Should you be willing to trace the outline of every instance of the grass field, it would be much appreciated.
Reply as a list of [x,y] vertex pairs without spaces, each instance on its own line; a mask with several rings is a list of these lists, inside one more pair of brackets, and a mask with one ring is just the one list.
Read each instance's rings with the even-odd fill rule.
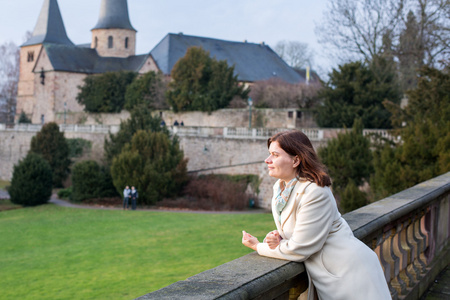
[[49,204],[37,207],[11,210],[0,212],[0,299],[132,299],[227,262],[252,251],[241,244],[241,231],[246,230],[261,238],[270,230],[275,229],[271,214],[204,214],[137,211],[101,210],[66,208]]

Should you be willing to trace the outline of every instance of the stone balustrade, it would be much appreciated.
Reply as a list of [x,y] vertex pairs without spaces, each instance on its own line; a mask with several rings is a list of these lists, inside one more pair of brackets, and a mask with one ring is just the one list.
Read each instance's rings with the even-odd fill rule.
[[[377,253],[383,268],[393,299],[419,299],[440,271],[450,263],[449,241],[450,231],[449,217],[450,213],[450,172],[344,215],[356,237],[363,241]],[[247,255],[222,265],[138,298],[139,300],[162,299],[296,299],[298,295],[306,290],[308,281],[303,264],[258,256],[255,252]]]

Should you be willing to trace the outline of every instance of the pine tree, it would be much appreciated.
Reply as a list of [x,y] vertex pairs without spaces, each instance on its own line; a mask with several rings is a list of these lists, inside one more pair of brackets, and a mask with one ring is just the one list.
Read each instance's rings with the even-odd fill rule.
[[139,202],[142,204],[152,204],[165,198],[173,196],[180,192],[187,180],[187,173],[186,168],[187,162],[176,138],[171,139],[165,134],[161,132],[153,132],[140,130],[133,135],[131,143],[126,145],[118,156],[114,158],[111,168],[111,172],[116,190],[121,192],[125,186],[135,186],[139,193]]
[[48,162],[40,155],[34,153],[30,153],[14,167],[11,185],[8,190],[11,200],[13,203],[25,206],[33,206],[46,203],[50,199],[52,192],[52,171]]
[[29,153],[33,153],[40,154],[51,166],[53,174],[53,183],[54,187],[61,187],[63,182],[67,177],[69,173],[69,166],[71,162],[69,158],[69,149],[68,144],[64,136],[64,133],[59,131],[59,127],[56,123],[52,122],[44,125],[41,130],[32,138]]

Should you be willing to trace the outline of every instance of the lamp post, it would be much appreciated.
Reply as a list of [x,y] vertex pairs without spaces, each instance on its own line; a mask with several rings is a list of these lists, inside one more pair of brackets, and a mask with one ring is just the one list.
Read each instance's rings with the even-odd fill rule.
[[252,126],[252,115],[251,110],[253,102],[251,98],[249,96],[248,100],[249,112],[249,128],[253,127]]

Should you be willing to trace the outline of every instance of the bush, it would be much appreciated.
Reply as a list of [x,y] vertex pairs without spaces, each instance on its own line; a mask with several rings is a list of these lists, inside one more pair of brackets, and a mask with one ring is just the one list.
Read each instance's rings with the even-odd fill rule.
[[10,195],[11,202],[25,206],[35,206],[48,202],[52,193],[52,171],[48,162],[38,154],[30,153],[14,167],[12,181],[8,191]]
[[18,123],[23,124],[30,124],[31,122],[31,121],[26,114],[22,111],[19,117],[18,122]]
[[118,192],[121,193],[125,186],[135,186],[139,193],[139,203],[144,204],[153,204],[161,200],[165,197],[171,197],[179,193],[187,180],[187,173],[186,168],[187,162],[176,138],[170,139],[167,134],[160,132],[153,132],[140,130],[134,134],[130,144],[126,144],[121,153],[113,159],[111,170],[114,184]]
[[190,208],[209,210],[243,210],[249,207],[249,201],[257,198],[253,195],[246,193],[247,187],[247,182],[244,180],[236,181],[228,179],[223,176],[218,176],[211,175],[199,177],[191,180],[184,189],[184,195],[190,199]]
[[112,179],[110,174],[106,168],[101,166],[96,162],[91,160],[76,163],[72,171],[72,191],[71,200],[78,202],[85,201],[83,200],[94,198],[110,197],[117,196],[117,193],[112,183]]
[[41,130],[32,139],[29,153],[33,153],[40,154],[49,163],[53,173],[53,187],[61,187],[63,182],[67,177],[69,173],[69,166],[71,162],[69,158],[69,148],[63,133],[59,131],[59,126],[55,123],[51,122],[44,125]]
[[88,140],[80,138],[68,138],[70,139],[66,139],[69,149],[69,157],[72,158],[77,158],[81,157],[84,153],[92,148],[92,142]]
[[68,200],[71,199],[72,193],[72,187],[67,187],[69,188],[59,190],[57,194],[59,199],[64,199]]

